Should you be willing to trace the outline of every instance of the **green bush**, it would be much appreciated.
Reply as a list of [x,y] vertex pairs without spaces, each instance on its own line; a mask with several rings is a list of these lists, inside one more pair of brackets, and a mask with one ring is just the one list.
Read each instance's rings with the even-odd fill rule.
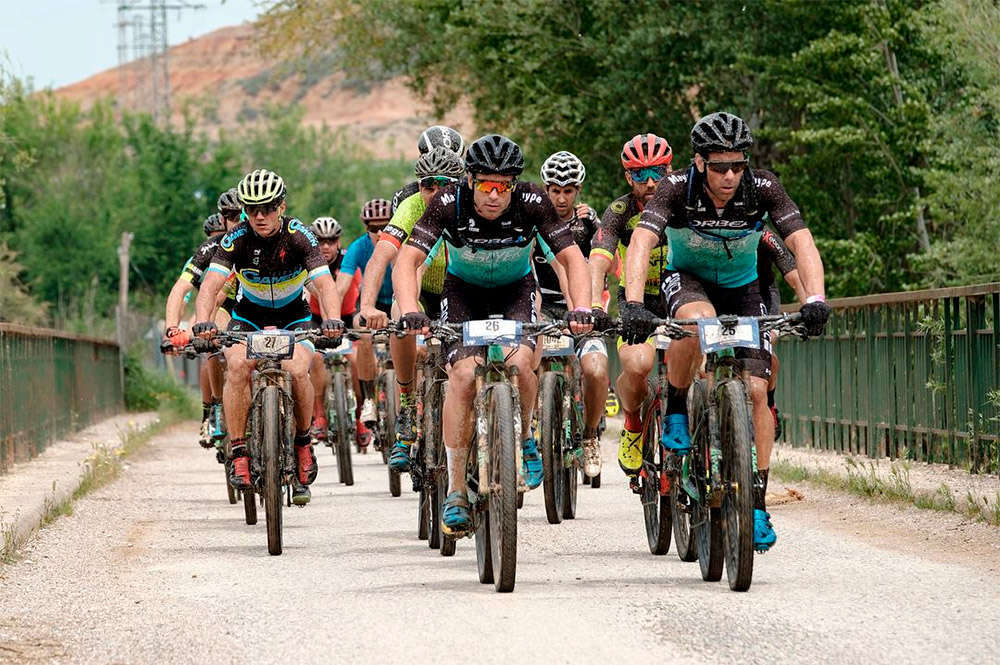
[[195,396],[191,390],[163,372],[150,369],[143,364],[141,350],[134,348],[125,354],[124,366],[125,382],[125,405],[129,411],[164,410],[174,415],[195,418],[198,412]]

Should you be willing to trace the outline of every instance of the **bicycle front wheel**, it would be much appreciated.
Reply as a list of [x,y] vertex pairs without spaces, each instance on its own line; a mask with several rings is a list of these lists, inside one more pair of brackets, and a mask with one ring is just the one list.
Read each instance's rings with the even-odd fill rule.
[[[387,464],[393,446],[395,442],[395,429],[399,406],[399,399],[396,387],[396,378],[395,371],[390,369],[384,372],[382,389],[380,393],[384,395],[383,422],[379,424],[383,431],[382,452],[384,460]],[[401,482],[400,473],[387,465],[390,495],[398,498],[401,494]]]
[[[644,416],[643,445],[643,468],[646,476],[641,479],[641,499],[648,545],[650,552],[655,555],[664,555],[669,551],[672,527],[671,512],[669,496],[661,491],[661,478],[664,472],[662,461],[663,451],[660,442],[660,435],[661,426],[658,400],[653,400]],[[652,395],[654,389],[649,387]]]
[[[694,507],[692,499],[681,486],[681,478],[678,474],[671,486],[671,504],[674,540],[677,554],[682,561],[693,562],[698,560],[697,543],[691,526]],[[691,461],[701,459],[701,451],[706,450],[709,442],[706,391],[705,380],[695,380],[690,387],[688,401],[689,429],[692,445],[691,457],[687,460],[690,474],[696,475],[696,471]]]
[[349,433],[348,418],[353,418],[353,414],[348,414],[347,387],[344,372],[335,372],[333,379],[333,422],[337,423],[334,429],[336,439],[335,444],[337,456],[338,472],[340,482],[348,486],[354,485],[352,458],[352,438]]
[[539,393],[540,405],[539,423],[543,466],[543,493],[547,519],[550,524],[559,524],[563,516],[565,501],[564,488],[565,478],[563,464],[563,393],[558,374],[553,371],[545,371],[542,376]]
[[[700,501],[694,502],[691,519],[693,525],[698,560],[702,577],[704,581],[718,581],[721,577],[724,562],[722,538],[722,527],[721,508],[711,508],[703,495]],[[706,389],[693,393],[689,402],[689,413],[697,413],[708,429],[709,435],[699,443],[695,441],[691,456],[691,474],[696,477],[699,493],[706,493],[711,461],[711,419],[709,399]]]
[[271,555],[280,555],[282,551],[282,486],[281,482],[282,468],[282,425],[280,419],[280,408],[281,392],[277,386],[264,387],[262,415],[262,448],[264,476],[264,502],[267,530],[268,550]]
[[489,510],[489,529],[492,560],[495,576],[495,589],[499,592],[511,592],[515,584],[517,556],[517,499],[518,493],[517,442],[514,430],[514,403],[511,385],[501,383],[491,387],[490,404],[487,416],[487,427],[490,450],[488,455],[490,487],[488,496]]
[[724,383],[719,390],[719,410],[721,446],[722,450],[721,475],[725,491],[722,502],[722,515],[724,522],[724,533],[726,570],[730,588],[735,591],[745,591],[751,586],[753,569],[753,483],[752,450],[754,435],[750,408],[745,386],[741,380],[731,380]]

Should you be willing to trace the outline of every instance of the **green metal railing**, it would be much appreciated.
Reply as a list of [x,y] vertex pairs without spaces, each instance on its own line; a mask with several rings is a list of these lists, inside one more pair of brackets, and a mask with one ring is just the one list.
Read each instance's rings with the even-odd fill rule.
[[123,409],[123,390],[118,347],[114,342],[0,322],[0,473],[7,471],[11,464],[33,457],[58,438]]
[[966,287],[878,295],[829,301],[834,310],[824,338],[803,342],[781,342],[776,349],[781,362],[778,397],[787,442],[794,444],[878,457],[898,457],[967,466],[974,472],[997,473],[1000,466],[1000,282]]

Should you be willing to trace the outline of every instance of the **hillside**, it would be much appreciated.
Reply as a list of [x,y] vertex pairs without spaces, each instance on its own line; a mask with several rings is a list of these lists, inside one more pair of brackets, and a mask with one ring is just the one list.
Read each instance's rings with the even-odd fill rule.
[[[354,138],[363,142],[372,141],[388,156],[416,157],[415,140],[422,127],[439,122],[449,124],[468,134],[472,131],[471,113],[465,109],[440,118],[433,117],[428,107],[418,101],[399,79],[370,83],[349,80],[333,63],[333,59],[311,63],[301,71],[293,72],[263,58],[254,48],[254,26],[245,24],[220,29],[169,49],[169,63],[173,120],[180,121],[183,106],[187,103],[197,109],[198,127],[213,133],[245,123],[255,122],[263,108],[270,104],[298,102],[305,110],[304,123],[313,126],[327,125],[332,128],[348,128]],[[132,62],[122,68],[113,68],[55,91],[57,96],[78,101],[85,107],[104,97],[110,96],[127,104],[142,94],[147,74],[143,62]]]

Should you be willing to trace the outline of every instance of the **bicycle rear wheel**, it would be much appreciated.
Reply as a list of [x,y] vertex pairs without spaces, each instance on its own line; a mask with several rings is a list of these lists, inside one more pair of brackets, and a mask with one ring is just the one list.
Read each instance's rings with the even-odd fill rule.
[[648,545],[651,553],[655,555],[665,555],[669,550],[672,530],[669,494],[661,494],[661,477],[664,473],[662,461],[663,451],[660,442],[660,432],[661,426],[659,408],[659,400],[653,400],[647,407],[644,415],[643,446],[643,470],[646,476],[641,479],[641,498]]
[[[395,429],[399,406],[399,399],[396,387],[396,378],[395,371],[391,369],[384,370],[380,393],[384,395],[383,420],[379,425],[382,430],[382,453],[384,461],[387,465],[395,439]],[[390,495],[398,498],[401,494],[401,482],[400,473],[387,466]]]
[[281,482],[282,468],[282,428],[280,418],[280,407],[281,393],[278,387],[272,385],[264,388],[262,415],[262,447],[264,475],[264,501],[267,529],[268,552],[272,555],[280,555],[282,551],[282,486]]
[[490,449],[487,457],[489,461],[488,477],[491,487],[488,495],[489,511],[489,536],[492,558],[495,570],[495,589],[499,592],[510,592],[515,587],[517,555],[517,497],[518,493],[517,442],[514,431],[513,393],[511,385],[500,383],[491,387],[490,408],[486,415]]
[[[445,456],[441,439],[442,398],[441,383],[429,378],[425,383],[423,402],[423,445],[420,453],[423,457],[424,471],[424,488],[421,498],[426,500],[427,507],[424,516],[426,523],[428,546],[433,549],[439,549],[441,545],[440,512],[440,484],[437,479],[441,473],[439,466],[445,465]],[[443,474],[448,475],[446,469]]]
[[[691,497],[681,488],[681,478],[679,474],[671,486],[671,503],[674,539],[677,554],[682,561],[691,562],[698,561],[697,544],[691,525],[694,506]],[[689,427],[692,443],[692,453],[688,460],[690,473],[695,474],[691,461],[698,459],[698,451],[706,449],[709,441],[707,412],[705,408],[705,395],[706,389],[704,380],[697,380],[690,386],[688,402]]]
[[722,454],[721,469],[722,482],[726,488],[722,502],[722,514],[727,578],[732,591],[745,591],[751,586],[753,569],[753,484],[752,449],[754,437],[751,413],[745,386],[741,380],[733,379],[724,383],[719,392],[720,396],[719,411]]
[[564,509],[564,487],[565,477],[563,466],[562,440],[563,436],[563,397],[559,374],[553,371],[547,371],[542,374],[539,396],[540,401],[539,430],[543,467],[543,493],[547,520],[551,524],[557,524],[561,522]]
[[348,418],[352,417],[348,412],[347,387],[344,372],[335,372],[333,379],[333,405],[334,411],[332,415],[336,424],[335,434],[336,438],[335,446],[336,450],[339,481],[348,486],[354,485],[352,457],[352,438],[349,433]]
[[[692,518],[698,559],[702,578],[706,581],[717,581],[721,578],[724,561],[721,509],[710,507],[703,496],[693,507]],[[691,455],[691,473],[696,476],[699,493],[707,492],[706,483],[710,466],[711,427],[712,423],[707,390],[700,390],[690,396],[689,413],[697,413],[708,428],[708,436],[698,441],[693,441],[694,446]]]

